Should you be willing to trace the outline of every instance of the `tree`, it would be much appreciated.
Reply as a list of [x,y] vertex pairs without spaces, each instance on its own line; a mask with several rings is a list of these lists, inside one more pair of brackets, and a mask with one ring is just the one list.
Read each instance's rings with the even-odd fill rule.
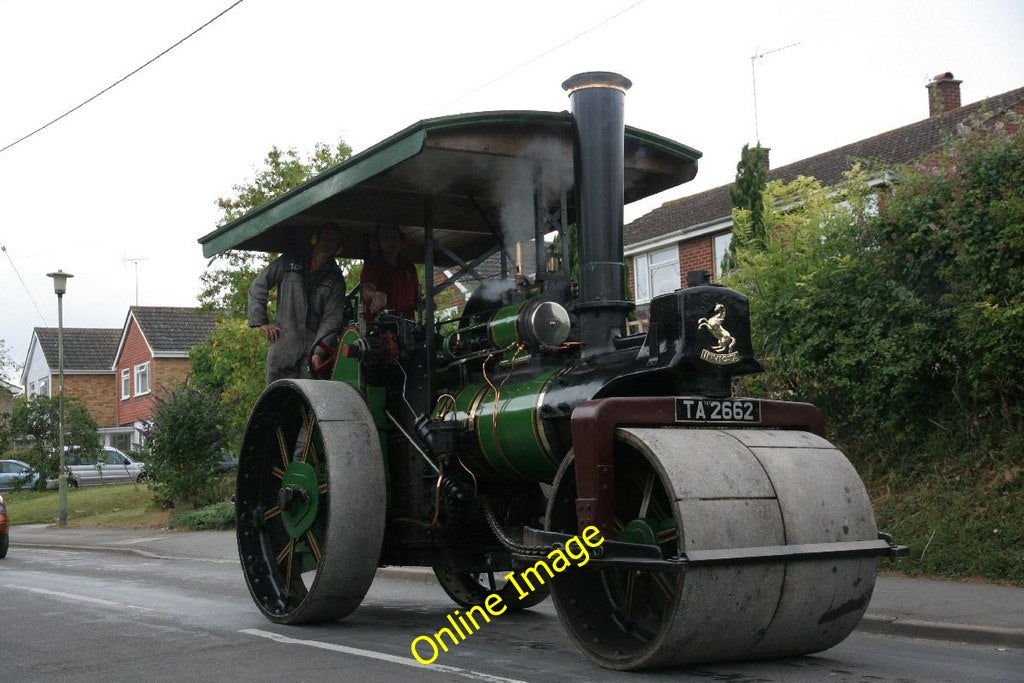
[[[313,151],[304,161],[295,149],[282,150],[275,146],[270,149],[252,182],[233,186],[234,196],[217,198],[217,205],[222,213],[217,225],[224,225],[241,217],[247,213],[297,187],[315,175],[348,159],[351,155],[351,149],[343,140],[333,147],[321,142],[315,144]],[[208,270],[201,277],[203,288],[199,295],[200,304],[205,308],[224,311],[228,317],[246,318],[247,294],[250,283],[269,261],[267,255],[249,252],[230,251],[212,260],[221,264],[218,268]],[[348,275],[353,263],[342,263],[342,269]]]
[[[33,444],[25,459],[41,473],[40,481],[44,481],[48,478],[56,478],[59,473],[59,396],[49,397],[39,395],[26,401],[21,397],[16,398],[10,420],[10,435],[33,437]],[[65,448],[76,450],[89,461],[96,461],[102,452],[97,432],[98,425],[79,398],[66,395],[64,400],[65,422]]]
[[[233,250],[217,258],[220,267],[208,269],[201,277],[203,287],[198,299],[203,308],[220,310],[223,315],[210,338],[191,352],[191,377],[196,389],[217,395],[223,403],[225,428],[232,448],[237,447],[248,413],[263,387],[265,374],[266,340],[246,326],[248,290],[253,280],[269,261],[269,255]],[[252,182],[233,186],[234,196],[218,198],[217,204],[221,212],[220,225],[231,222],[296,187],[317,174],[348,159],[351,155],[351,149],[343,140],[333,147],[321,142],[316,144],[312,153],[304,160],[294,148],[283,151],[275,146],[270,149]],[[343,260],[341,266],[347,277],[358,279],[357,262]]]
[[0,337],[0,379],[4,379],[10,377],[20,369],[20,366],[15,362],[10,354],[10,349],[7,347],[4,339]]
[[267,341],[263,335],[253,333],[244,319],[224,319],[217,324],[213,333],[207,340],[190,350],[190,381],[196,388],[219,395],[223,412],[225,442],[235,453],[240,446],[239,439],[244,429],[248,415],[264,387]]
[[224,449],[222,408],[216,393],[179,383],[158,399],[147,438],[146,472],[151,481],[155,499],[166,506],[198,508],[210,502],[215,495],[215,467]]
[[752,148],[745,144],[741,151],[741,158],[738,164],[735,182],[729,189],[730,196],[733,207],[734,225],[738,216],[745,216],[746,230],[733,229],[733,239],[723,265],[723,273],[735,266],[736,249],[746,247],[761,248],[766,244],[768,230],[764,218],[765,207],[763,195],[768,177],[768,149],[758,145]]

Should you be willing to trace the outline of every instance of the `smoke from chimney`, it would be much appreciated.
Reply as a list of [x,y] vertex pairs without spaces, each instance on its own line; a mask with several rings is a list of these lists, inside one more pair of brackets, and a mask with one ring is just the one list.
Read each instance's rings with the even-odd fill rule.
[[929,96],[929,117],[934,117],[943,114],[961,107],[960,85],[963,81],[955,79],[951,72],[946,72],[936,76],[927,85]]

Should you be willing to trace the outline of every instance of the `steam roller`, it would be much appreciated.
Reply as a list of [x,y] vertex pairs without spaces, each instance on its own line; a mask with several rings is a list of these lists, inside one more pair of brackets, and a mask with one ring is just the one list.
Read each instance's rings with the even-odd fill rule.
[[[511,610],[530,608],[549,596],[569,637],[592,663],[622,670],[813,653],[835,646],[855,628],[870,600],[879,558],[906,553],[878,533],[865,489],[849,461],[825,439],[824,417],[812,404],[735,395],[738,379],[763,371],[754,351],[749,299],[700,270],[685,273],[685,286],[636,289],[637,303],[626,294],[650,263],[634,257],[629,271],[624,257],[623,206],[685,183],[697,174],[698,150],[624,123],[624,98],[631,81],[618,73],[586,72],[564,81],[572,111],[498,111],[439,117],[412,125],[200,240],[208,257],[232,248],[281,253],[304,249],[316,227],[332,220],[343,231],[342,257],[365,260],[379,225],[400,225],[409,259],[422,266],[423,308],[413,320],[396,310],[369,311],[358,284],[346,295],[344,327],[321,336],[332,360],[323,380],[281,379],[266,388],[251,413],[240,451],[236,497],[238,552],[251,597],[268,620],[289,625],[342,619],[358,608],[380,566],[432,568],[442,591],[464,610],[499,600]],[[592,526],[602,538],[587,560],[543,574],[542,562]],[[542,581],[524,596],[508,575],[531,568]]]
[[[826,440],[807,431],[747,429],[691,429],[668,427],[627,427],[614,430],[613,460],[615,491],[609,550],[616,550],[614,541],[659,549],[649,562],[595,558],[594,568],[554,582],[551,594],[564,627],[577,646],[599,666],[619,670],[812,653],[837,645],[855,628],[870,600],[879,558],[858,553],[879,546],[873,512],[862,482],[846,457]],[[570,453],[555,476],[546,518],[548,531],[576,532],[576,457]]]

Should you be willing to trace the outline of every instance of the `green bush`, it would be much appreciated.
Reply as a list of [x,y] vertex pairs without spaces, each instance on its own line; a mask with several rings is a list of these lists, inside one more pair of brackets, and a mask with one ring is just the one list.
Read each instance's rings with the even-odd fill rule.
[[190,530],[224,530],[233,529],[235,525],[235,511],[234,504],[230,502],[221,502],[200,509],[180,512],[172,514],[169,523],[169,527]]
[[[869,449],[918,445],[937,429],[964,434],[984,448],[999,448],[1021,431],[1024,420],[1024,272],[1024,132],[999,135],[977,132],[962,137],[920,167],[902,169],[889,193],[870,188],[865,174],[855,170],[840,188],[824,188],[811,179],[767,185],[765,201],[769,237],[764,247],[737,250],[737,267],[726,282],[750,295],[754,343],[769,372],[749,382],[746,389],[782,398],[800,398],[816,404],[825,412],[836,437]],[[750,228],[749,212],[735,211],[736,232],[741,235]]]
[[216,394],[179,383],[158,400],[147,437],[146,471],[151,480],[155,501],[167,507],[198,508],[217,499],[219,478],[213,471],[223,452],[223,420],[220,400]]

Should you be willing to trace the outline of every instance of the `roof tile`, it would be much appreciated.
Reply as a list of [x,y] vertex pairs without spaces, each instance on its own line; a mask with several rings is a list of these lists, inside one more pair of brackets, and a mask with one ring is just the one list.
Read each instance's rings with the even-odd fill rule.
[[[121,329],[85,328],[63,328],[64,372],[94,372],[99,371],[110,372],[118,346],[121,333]],[[36,327],[34,332],[38,339],[48,365],[52,368],[57,368],[59,362],[58,353],[59,328],[48,328]]]
[[217,312],[204,311],[198,308],[178,307],[158,307],[132,306],[130,310],[156,356],[162,353],[186,353],[191,347],[203,342],[212,334],[218,316]]

